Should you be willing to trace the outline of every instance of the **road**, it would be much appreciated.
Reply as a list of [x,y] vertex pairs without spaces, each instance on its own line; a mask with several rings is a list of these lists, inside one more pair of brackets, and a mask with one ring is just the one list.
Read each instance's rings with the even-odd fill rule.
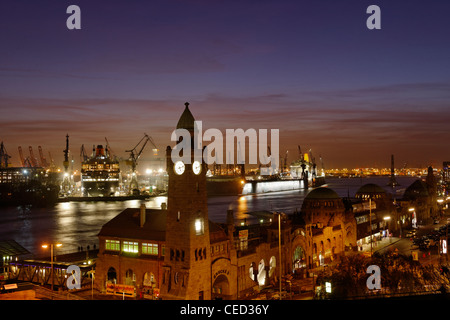
[[[448,262],[446,260],[446,256],[439,256],[439,246],[432,246],[426,250],[420,250],[418,246],[414,245],[412,239],[408,238],[402,238],[395,241],[390,245],[385,246],[378,250],[374,250],[374,252],[384,253],[388,251],[397,249],[399,254],[402,254],[408,256],[412,254],[412,251],[417,251],[419,255],[419,261],[423,264],[427,264],[431,263],[436,264]],[[447,220],[448,216],[443,217],[438,224],[419,226],[417,230],[416,236],[419,237],[426,235],[435,229],[447,224]]]

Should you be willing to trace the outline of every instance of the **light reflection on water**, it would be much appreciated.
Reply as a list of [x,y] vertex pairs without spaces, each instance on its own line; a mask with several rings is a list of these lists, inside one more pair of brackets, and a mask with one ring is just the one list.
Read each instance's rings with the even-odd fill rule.
[[[46,242],[61,242],[64,246],[58,249],[59,253],[77,251],[80,245],[85,249],[88,245],[92,248],[98,245],[97,235],[103,225],[126,208],[139,208],[142,200],[131,200],[127,201],[107,202],[67,202],[59,203],[51,208],[33,208],[28,206],[0,208],[0,239],[4,240],[11,239],[16,241],[34,254],[39,255],[46,254],[40,246]],[[246,212],[267,210],[284,212],[289,214],[300,210],[304,198],[310,190],[296,190],[253,195],[216,197],[208,199],[208,211],[210,220],[222,223],[226,222],[227,209],[233,209],[236,221],[247,217]],[[359,187],[367,183],[375,183],[385,188],[388,192],[393,193],[386,185],[389,177],[378,177],[377,178],[347,179],[331,179],[327,180],[329,187],[337,192],[342,197],[353,196]],[[161,204],[167,202],[166,197],[156,197],[144,202],[147,208],[161,209]],[[396,189],[403,190],[413,182],[415,178],[398,178],[397,181],[402,185]]]

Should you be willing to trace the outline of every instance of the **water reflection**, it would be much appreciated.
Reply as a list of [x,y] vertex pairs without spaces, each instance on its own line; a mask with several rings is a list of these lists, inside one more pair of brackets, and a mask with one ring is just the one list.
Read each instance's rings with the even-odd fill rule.
[[[79,246],[88,247],[98,246],[97,235],[104,224],[109,221],[126,208],[139,208],[141,200],[130,200],[121,202],[69,202],[59,203],[51,208],[34,208],[27,206],[0,208],[0,239],[13,239],[33,253],[42,254],[41,245],[45,242],[61,242],[64,246],[58,249],[59,253],[77,251]],[[246,212],[267,210],[284,212],[290,214],[296,211],[300,211],[303,200],[310,190],[291,190],[293,191],[274,192],[265,194],[217,197],[208,199],[208,212],[210,220],[222,223],[226,222],[227,210],[233,209],[236,220],[247,218]],[[385,188],[388,192],[393,192],[386,187],[389,177],[380,178],[350,179],[330,179],[328,185],[342,197],[353,196],[359,187],[369,182],[377,184]],[[144,202],[147,208],[159,209],[163,203],[167,203],[167,197],[157,197]],[[415,178],[396,178],[401,185],[397,190],[403,190],[413,182]]]

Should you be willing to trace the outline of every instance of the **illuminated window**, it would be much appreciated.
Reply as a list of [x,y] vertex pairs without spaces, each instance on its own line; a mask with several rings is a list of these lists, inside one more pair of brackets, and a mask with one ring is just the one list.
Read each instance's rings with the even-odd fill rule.
[[123,241],[123,251],[125,252],[138,253],[138,242]]
[[157,255],[158,255],[158,244],[156,243],[142,243],[142,254]]
[[196,235],[203,235],[204,233],[204,224],[203,219],[199,218],[195,220],[195,229]]
[[118,240],[106,240],[105,243],[105,249],[107,250],[120,251],[120,241]]

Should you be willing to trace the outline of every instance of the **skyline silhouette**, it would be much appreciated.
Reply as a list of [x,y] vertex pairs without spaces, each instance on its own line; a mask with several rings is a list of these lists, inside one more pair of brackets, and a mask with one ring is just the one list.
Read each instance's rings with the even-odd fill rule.
[[[14,164],[19,165],[17,148],[42,147],[46,155],[50,151],[57,165],[61,167],[66,134],[70,135],[70,152],[76,162],[82,145],[88,150],[92,145],[105,144],[105,136],[116,155],[126,158],[128,150],[146,133],[152,137],[160,150],[171,144],[170,136],[187,100],[195,119],[203,122],[204,129],[280,129],[280,156],[289,151],[289,161],[296,160],[298,144],[306,151],[310,149],[316,157],[322,156],[326,168],[351,167],[390,167],[390,155],[395,154],[396,164],[442,167],[442,162],[450,159],[450,150],[445,146],[450,137],[450,70],[447,16],[450,4],[442,1],[421,2],[417,1],[321,1],[309,2],[289,0],[277,1],[153,1],[149,2],[101,1],[20,1],[5,0],[0,15],[0,103],[2,132],[0,136]],[[71,3],[81,7],[81,30],[68,30],[66,9]],[[368,30],[366,9],[371,3],[381,7],[381,30]],[[143,153],[141,162],[152,159],[152,151]]]

